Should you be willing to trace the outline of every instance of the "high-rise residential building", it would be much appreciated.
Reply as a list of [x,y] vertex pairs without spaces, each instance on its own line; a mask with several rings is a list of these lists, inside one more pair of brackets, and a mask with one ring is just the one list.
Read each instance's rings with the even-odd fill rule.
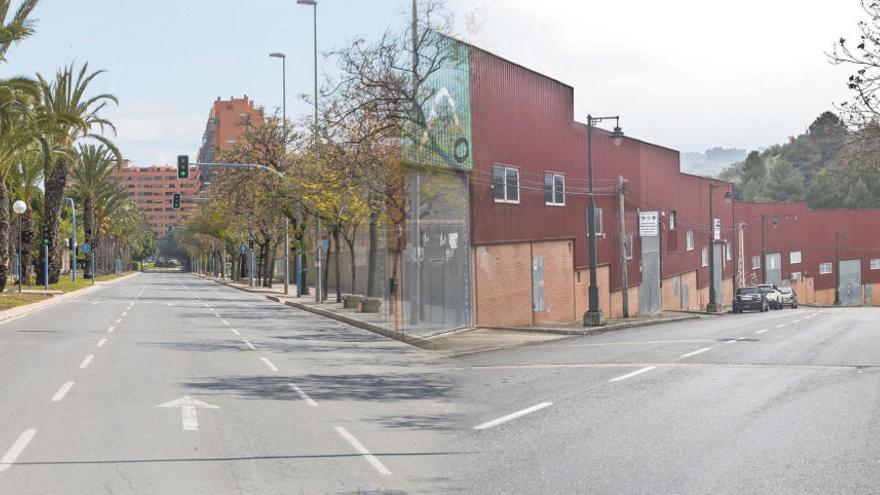
[[263,110],[255,106],[254,102],[245,95],[240,99],[232,97],[228,100],[222,100],[218,97],[214,102],[209,115],[198,156],[198,161],[204,163],[216,161],[221,152],[236,142],[246,130],[248,125],[260,126],[264,123]]
[[[178,179],[176,166],[161,165],[146,167],[128,166],[115,171],[112,174],[120,180],[120,187],[128,193],[138,209],[144,213],[152,230],[161,240],[176,226],[181,224],[194,210],[196,204],[191,198],[197,197],[202,183],[200,171],[195,167],[191,167],[189,179]],[[181,194],[181,204],[179,209],[173,208],[172,200],[175,193]]]

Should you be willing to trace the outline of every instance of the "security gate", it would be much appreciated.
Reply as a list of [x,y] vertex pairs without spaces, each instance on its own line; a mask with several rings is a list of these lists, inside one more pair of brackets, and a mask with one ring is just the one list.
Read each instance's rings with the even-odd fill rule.
[[861,260],[841,260],[839,263],[839,272],[840,282],[839,291],[841,304],[846,305],[856,305],[861,304]]
[[713,302],[719,305],[724,305],[723,290],[723,258],[722,260],[723,253],[722,244],[715,243],[713,248],[714,254],[714,272],[713,283],[715,295],[715,299]]
[[781,262],[782,258],[782,253],[767,253],[765,260],[765,274],[766,272],[764,283],[781,285],[782,277],[782,266]]
[[642,212],[640,217],[641,260],[642,266],[641,272],[642,280],[639,290],[639,310],[641,314],[658,313],[661,309],[660,295],[661,291],[660,280],[660,251],[658,229],[658,219],[657,212]]

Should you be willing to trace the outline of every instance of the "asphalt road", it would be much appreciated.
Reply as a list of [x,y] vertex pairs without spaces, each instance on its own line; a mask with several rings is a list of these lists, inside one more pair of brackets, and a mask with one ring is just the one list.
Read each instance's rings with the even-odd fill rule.
[[880,308],[803,309],[739,315],[641,328],[473,355],[465,357],[463,392],[477,406],[466,449],[481,452],[480,463],[462,474],[475,493],[611,493],[756,493],[781,494],[880,493]]
[[471,428],[456,394],[456,374],[448,360],[385,338],[184,274],[142,274],[0,325],[0,494],[184,494],[443,493],[471,491],[458,474],[474,455],[461,449],[460,436]]

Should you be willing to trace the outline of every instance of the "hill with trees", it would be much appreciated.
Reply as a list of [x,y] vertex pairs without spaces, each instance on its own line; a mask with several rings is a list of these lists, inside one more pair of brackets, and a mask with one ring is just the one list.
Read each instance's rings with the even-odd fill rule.
[[748,150],[735,148],[714,147],[703,152],[687,152],[681,153],[681,171],[691,174],[711,177],[715,177],[733,164],[744,160],[748,154]]

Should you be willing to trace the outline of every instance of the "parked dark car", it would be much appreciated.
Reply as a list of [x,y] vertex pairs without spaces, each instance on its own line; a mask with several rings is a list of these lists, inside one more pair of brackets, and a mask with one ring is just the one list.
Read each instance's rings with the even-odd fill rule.
[[790,287],[781,287],[777,290],[781,293],[780,302],[781,307],[788,306],[794,309],[798,307],[798,303],[797,296],[796,292]]
[[751,286],[747,287],[741,287],[736,290],[733,303],[733,313],[740,313],[747,310],[751,310],[764,312],[768,311],[769,307],[768,301],[762,292],[756,287]]

